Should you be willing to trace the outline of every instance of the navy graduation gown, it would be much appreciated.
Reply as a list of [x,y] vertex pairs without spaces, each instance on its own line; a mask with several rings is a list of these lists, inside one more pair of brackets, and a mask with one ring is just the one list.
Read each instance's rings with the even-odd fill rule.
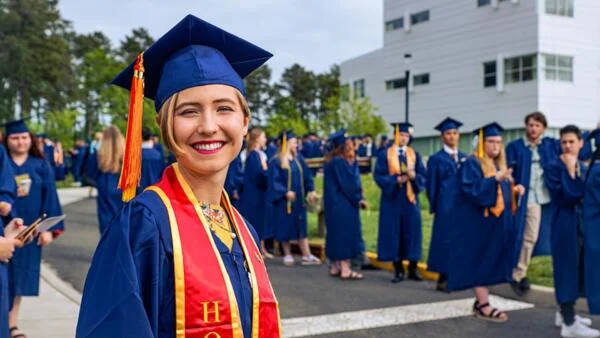
[[324,199],[325,221],[327,229],[326,238],[326,254],[329,259],[334,261],[352,259],[362,254],[362,243],[361,222],[359,208],[359,203],[363,198],[360,174],[357,162],[350,163],[341,157],[334,157],[324,168]]
[[[302,157],[299,156],[294,160],[289,161],[290,170],[281,168],[280,157],[277,155],[269,161],[268,178],[268,194],[267,198],[271,205],[271,219],[273,226],[274,236],[277,241],[284,242],[307,237],[307,212],[305,204],[305,197],[307,193],[314,190],[314,184],[312,176]],[[296,194],[296,199],[291,205],[291,211],[288,215],[286,193],[293,190]],[[291,182],[290,189],[288,189],[288,178]]]
[[[410,183],[417,198],[416,204],[411,204],[407,197],[405,184],[401,187],[398,183],[396,175],[389,175],[387,149],[379,152],[374,172],[374,178],[381,191],[379,215],[378,254],[378,261],[393,261],[404,260],[417,261],[421,259],[422,251],[422,228],[419,199],[418,194],[424,190],[427,172],[418,153],[416,153],[416,161],[415,165],[416,179]],[[406,158],[400,157],[401,163],[406,163]]]
[[88,149],[88,147],[84,146],[79,146],[77,147],[76,148],[77,152],[78,153],[73,155],[72,160],[72,172],[74,179],[75,182],[79,182],[81,181],[81,177],[83,173],[83,168],[85,160],[87,155]]
[[[511,210],[511,198],[510,183],[506,182],[498,183],[494,177],[484,177],[479,160],[473,156],[469,156],[461,167],[458,174],[460,191],[453,206],[450,235],[450,246],[448,266],[448,288],[453,291],[461,290],[481,286],[487,286],[511,281],[512,277],[513,261],[512,256],[517,235]],[[500,217],[496,217],[490,212],[485,218],[484,210],[496,205],[498,184],[500,184],[504,201],[505,208]]]
[[124,204],[122,200],[122,193],[118,186],[120,175],[120,173],[101,172],[98,166],[98,155],[93,155],[88,158],[88,162],[86,166],[86,174],[88,177],[96,182],[96,188],[98,193],[96,198],[97,206],[97,214],[100,234],[107,228],[107,227],[116,214],[120,211]]
[[267,189],[268,185],[267,176],[268,169],[263,169],[261,162],[259,151],[252,151],[248,156],[245,163],[244,177],[243,184],[244,188],[241,195],[239,211],[254,227],[259,236],[260,240],[268,239],[272,237],[272,229],[269,225],[272,223],[267,221],[266,205]]
[[[0,202],[6,202],[14,206],[14,202],[16,197],[16,185],[13,170],[7,153],[2,145],[0,145]],[[10,298],[8,268],[7,264],[3,263],[0,263],[0,338],[9,338],[9,325],[8,320],[10,305]],[[0,216],[0,236],[4,236],[4,226],[2,218]]]
[[[528,199],[529,186],[530,188],[532,155],[531,151],[527,146],[523,138],[520,138],[508,144],[506,150],[507,166],[513,169],[513,176],[515,180],[515,184],[521,184],[526,188],[526,192],[521,199],[515,218],[517,229],[517,242],[515,246],[515,267],[518,261],[523,241],[524,234]],[[538,238],[533,254],[534,256],[551,255],[550,243],[552,215],[555,213],[556,205],[552,200],[550,203],[543,205]],[[545,171],[551,162],[557,158],[560,154],[559,144],[555,138],[544,137],[538,147],[538,152],[540,156],[540,167]]]
[[[152,191],[147,191],[139,195],[126,205],[103,234],[95,253],[86,279],[76,333],[77,338],[108,337],[170,338],[175,336],[175,297],[173,256],[171,232],[167,211],[159,197]],[[232,252],[213,234],[214,239],[232,284],[240,313],[243,332],[245,337],[251,337],[252,309],[252,292],[248,275],[244,267],[245,259],[239,242],[235,239]],[[249,228],[255,240],[258,238],[250,225]]]
[[278,149],[273,143],[269,143],[267,146],[266,151],[265,151],[268,158],[269,159],[271,159],[273,156],[277,154],[278,150]]
[[[28,174],[32,181],[28,196],[18,197],[14,206],[13,216],[23,218],[25,225],[30,225],[44,213],[49,217],[62,215],[62,209],[59,202],[53,171],[48,161],[42,158],[30,156],[20,167],[11,160],[12,168],[15,175]],[[16,296],[37,296],[39,292],[40,269],[42,249],[35,240],[20,249],[16,250],[10,264],[11,268],[11,277],[14,283]],[[52,231],[64,229],[64,223],[61,222],[52,228]]]
[[166,160],[164,149],[163,145],[161,143],[157,142],[155,143],[154,144],[154,148],[160,155],[160,157],[162,161],[163,164],[163,166]]
[[[546,184],[552,195],[553,200],[557,203],[557,209],[553,218],[551,239],[554,275],[555,296],[558,303],[575,302],[584,291],[581,287],[583,282],[581,273],[583,269],[581,258],[583,254],[583,223],[582,204],[585,188],[585,172],[575,178],[570,177],[565,164],[559,158],[550,164],[545,177]],[[581,169],[585,169],[581,162]]]
[[587,175],[586,186],[583,203],[584,247],[584,255],[585,285],[589,286],[586,290],[586,295],[590,313],[596,315],[600,314],[600,274],[600,160],[596,160],[590,167]]
[[234,198],[236,194],[241,197],[242,189],[243,191],[244,174],[242,160],[239,154],[229,165],[226,179],[224,188],[230,197],[232,203],[236,208],[239,206],[240,200]]
[[164,159],[161,155],[156,149],[152,148],[142,148],[142,164],[140,182],[137,191],[139,193],[143,192],[146,188],[158,182],[160,179],[165,168],[165,164]]
[[453,225],[451,221],[453,209],[453,204],[459,193],[458,180],[458,171],[461,164],[466,158],[466,153],[458,152],[458,163],[446,151],[442,149],[429,158],[427,166],[427,195],[430,206],[430,213],[434,214],[432,234],[428,258],[428,270],[444,274],[448,273],[448,261],[450,246],[450,229]]

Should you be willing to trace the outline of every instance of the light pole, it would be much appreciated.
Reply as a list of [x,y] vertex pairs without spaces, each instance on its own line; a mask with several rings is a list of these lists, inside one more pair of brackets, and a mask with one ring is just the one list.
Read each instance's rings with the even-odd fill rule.
[[412,54],[406,53],[408,54],[404,54],[404,61],[406,69],[405,72],[405,84],[406,89],[405,94],[405,122],[409,124],[409,101],[410,97],[409,95],[410,73],[410,67],[412,59]]

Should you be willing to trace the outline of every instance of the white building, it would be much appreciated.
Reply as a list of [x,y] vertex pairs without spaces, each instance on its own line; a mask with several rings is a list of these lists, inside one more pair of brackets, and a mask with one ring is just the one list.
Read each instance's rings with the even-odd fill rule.
[[[586,129],[593,128],[600,118],[600,11],[600,0],[384,0],[382,31],[384,35],[382,48],[341,63],[341,82],[350,87],[354,95],[370,97],[383,117],[390,122],[405,120],[405,54],[412,54],[410,84],[410,122],[415,125],[416,147],[426,154],[439,148],[438,133],[432,128],[447,115],[466,123],[462,132],[468,132],[491,121],[497,121],[509,130],[506,135],[511,138],[522,134],[524,115],[534,111],[543,111],[549,119],[549,133],[556,133],[556,129],[572,122]],[[464,147],[470,142],[464,137]]]

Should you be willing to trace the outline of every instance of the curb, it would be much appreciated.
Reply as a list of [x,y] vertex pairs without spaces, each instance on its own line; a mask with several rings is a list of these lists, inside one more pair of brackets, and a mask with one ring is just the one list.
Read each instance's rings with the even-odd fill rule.
[[41,279],[47,283],[52,288],[64,296],[73,303],[79,306],[81,302],[82,295],[71,285],[63,280],[58,276],[56,272],[48,263],[42,261],[41,268]]

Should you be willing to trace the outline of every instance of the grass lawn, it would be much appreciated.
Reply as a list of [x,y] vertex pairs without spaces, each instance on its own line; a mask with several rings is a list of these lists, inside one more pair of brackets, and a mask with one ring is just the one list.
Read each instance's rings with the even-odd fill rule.
[[[362,175],[362,182],[365,198],[369,204],[369,209],[361,212],[363,236],[368,251],[376,251],[377,247],[380,190],[375,183],[371,175]],[[529,269],[529,278],[531,282],[540,285],[549,286],[553,286],[553,275],[551,257],[535,257]],[[428,213],[429,204],[425,194],[420,194],[421,211],[423,226],[423,262],[427,262],[432,229],[432,215]],[[313,213],[308,213],[308,233],[309,237],[317,237],[318,232],[317,219],[317,215]],[[323,180],[322,177],[315,177],[315,184],[317,191],[322,195]]]

